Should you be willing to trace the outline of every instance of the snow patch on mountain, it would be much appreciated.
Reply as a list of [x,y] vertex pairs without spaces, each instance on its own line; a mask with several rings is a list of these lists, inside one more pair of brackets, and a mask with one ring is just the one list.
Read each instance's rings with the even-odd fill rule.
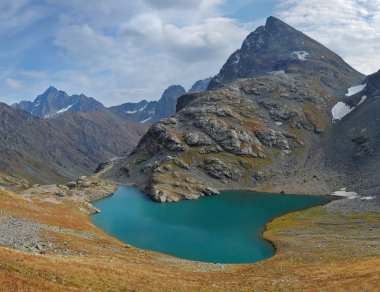
[[294,51],[291,53],[292,57],[295,56],[301,61],[307,61],[307,57],[309,56],[309,53],[305,51]]
[[339,102],[332,108],[331,112],[332,112],[333,121],[340,120],[354,109],[354,106],[352,109],[350,106],[343,102]]
[[353,199],[358,198],[358,194],[355,192],[350,192],[345,189],[347,188],[343,188],[338,191],[333,192],[331,195],[335,196],[346,197],[348,199]]
[[362,95],[361,101],[356,105],[358,106],[364,102],[367,98],[367,97],[365,94],[363,97]]
[[56,114],[60,114],[64,112],[65,112],[71,108],[74,104],[72,104],[68,106],[64,108],[63,108],[60,110],[56,112]]
[[362,84],[349,88],[348,89],[347,94],[346,92],[345,96],[349,97],[357,93],[362,91],[366,86],[366,84]]
[[145,123],[152,119],[152,117],[149,118],[141,121],[139,122],[141,123]]
[[345,116],[351,112],[364,102],[367,98],[367,96],[365,95],[363,95],[360,101],[357,105],[356,107],[351,107],[345,103],[343,102],[338,102],[332,109],[333,122],[337,120],[340,120]]
[[126,114],[132,114],[145,110],[147,106],[147,103],[146,105],[139,109],[132,111],[125,111]]

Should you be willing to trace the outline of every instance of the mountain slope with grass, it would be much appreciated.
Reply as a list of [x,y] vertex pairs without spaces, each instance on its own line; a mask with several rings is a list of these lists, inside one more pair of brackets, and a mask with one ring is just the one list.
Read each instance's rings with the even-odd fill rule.
[[4,104],[0,104],[0,170],[14,177],[25,179],[33,183],[56,183],[70,180],[79,176],[93,173],[98,164],[115,156],[123,154],[129,147],[133,147],[146,130],[146,125],[127,122],[103,111],[97,111],[77,113],[66,113],[50,119],[43,119],[35,117],[25,111],[14,109]]

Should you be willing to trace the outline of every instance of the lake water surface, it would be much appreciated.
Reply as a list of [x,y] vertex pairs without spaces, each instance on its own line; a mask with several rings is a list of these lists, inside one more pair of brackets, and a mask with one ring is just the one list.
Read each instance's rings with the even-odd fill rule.
[[281,214],[323,204],[329,201],[328,197],[314,196],[264,194],[240,191],[226,191],[217,196],[207,197],[197,200],[163,204],[154,202],[135,188],[127,187],[120,187],[112,196],[94,203],[102,212],[92,216],[92,222],[106,232],[124,242],[140,248],[152,250],[186,259],[208,262],[221,263],[243,263],[254,262],[268,258],[274,255],[274,247],[261,237],[265,228],[265,224]]

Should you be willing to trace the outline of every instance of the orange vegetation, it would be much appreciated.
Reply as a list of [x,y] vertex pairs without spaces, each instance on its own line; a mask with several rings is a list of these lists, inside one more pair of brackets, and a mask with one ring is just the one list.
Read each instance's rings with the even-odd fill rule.
[[[368,214],[364,216],[350,216],[327,212],[325,208],[319,207],[282,216],[269,223],[264,236],[272,241],[279,250],[272,259],[253,264],[237,265],[217,265],[200,263],[182,260],[160,254],[131,247],[112,238],[92,225],[88,217],[79,211],[75,203],[68,201],[61,204],[42,202],[36,199],[30,201],[0,190],[0,216],[10,215],[53,226],[58,226],[57,231],[52,230],[48,231],[50,240],[56,244],[58,249],[66,243],[70,250],[80,251],[82,255],[61,255],[52,250],[48,251],[44,254],[31,254],[4,247],[0,247],[0,291],[39,291],[43,290],[64,291],[102,290],[111,291],[158,291],[182,290],[187,291],[213,290],[244,291],[306,290],[315,291],[375,291],[380,285],[379,214]],[[72,234],[59,232],[61,228],[76,231]],[[90,239],[80,235],[80,231],[92,235]]]

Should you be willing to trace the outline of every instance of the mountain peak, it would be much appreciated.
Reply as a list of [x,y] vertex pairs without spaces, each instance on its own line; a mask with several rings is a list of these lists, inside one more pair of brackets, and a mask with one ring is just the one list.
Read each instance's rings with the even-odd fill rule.
[[269,16],[266,21],[265,27],[268,28],[277,26],[276,27],[286,26],[288,27],[290,26],[281,20],[273,16]]
[[44,92],[47,93],[53,93],[58,92],[58,89],[53,86],[51,86]]
[[49,118],[65,112],[88,112],[96,110],[101,110],[105,107],[100,102],[83,94],[70,96],[65,92],[54,87],[55,86],[51,86],[42,94],[37,96],[33,102],[23,101],[17,104],[12,105],[12,107],[26,111],[30,113],[34,116],[42,118]]
[[233,53],[222,68],[219,74],[214,77],[210,82],[209,89],[214,88],[226,82],[241,78],[250,78],[267,74],[274,71],[282,71],[285,73],[305,73],[309,74],[322,75],[329,71],[332,75],[336,76],[339,74],[347,75],[359,73],[340,58],[339,56],[308,36],[277,18],[272,16],[267,19],[265,26],[261,26],[247,36],[240,49]]

